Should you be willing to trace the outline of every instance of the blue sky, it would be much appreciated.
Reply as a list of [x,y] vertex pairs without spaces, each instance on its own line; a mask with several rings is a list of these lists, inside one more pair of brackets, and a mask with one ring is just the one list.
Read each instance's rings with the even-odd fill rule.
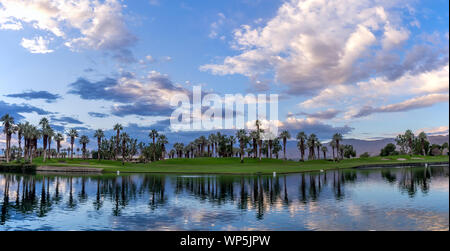
[[150,0],[140,1],[100,0],[26,0],[22,1],[2,0],[0,4],[0,87],[0,114],[11,113],[18,120],[27,120],[36,124],[43,115],[49,117],[60,130],[77,127],[88,133],[97,128],[108,129],[118,122],[126,126],[134,136],[144,138],[148,129],[156,126],[171,137],[182,137],[167,130],[167,121],[171,110],[166,100],[172,95],[191,92],[193,85],[201,85],[205,91],[221,94],[272,93],[281,94],[279,122],[288,130],[315,133],[325,141],[336,131],[344,133],[345,137],[367,139],[393,136],[407,129],[417,132],[424,130],[431,134],[448,134],[449,43],[449,0],[417,1],[360,1],[340,0],[322,1],[300,0],[247,0],[205,1]]

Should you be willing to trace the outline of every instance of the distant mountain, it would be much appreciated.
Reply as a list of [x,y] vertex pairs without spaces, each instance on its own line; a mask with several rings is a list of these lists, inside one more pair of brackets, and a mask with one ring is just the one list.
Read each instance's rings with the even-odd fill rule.
[[[366,152],[367,152],[372,156],[379,155],[382,148],[384,148],[387,144],[391,143],[395,144],[395,138],[384,138],[386,139],[374,140],[370,140],[348,139],[344,139],[341,144],[348,145],[352,145],[356,151],[358,156]],[[297,141],[289,141],[287,145],[287,158],[292,159],[299,160],[300,156],[299,150],[297,148]],[[441,145],[446,142],[449,142],[449,135],[444,136],[428,136],[428,140],[429,140],[431,144],[437,144]],[[332,151],[330,147],[326,157],[332,156]],[[323,158],[323,152],[319,155]],[[308,154],[306,151],[306,158]]]

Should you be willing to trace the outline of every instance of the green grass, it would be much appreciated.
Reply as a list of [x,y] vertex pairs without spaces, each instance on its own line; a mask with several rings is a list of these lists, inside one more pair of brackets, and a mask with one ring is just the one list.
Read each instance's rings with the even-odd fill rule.
[[[392,157],[374,157],[359,159],[350,159],[335,163],[330,161],[319,160],[315,161],[299,162],[270,159],[264,159],[261,161],[253,159],[245,159],[245,163],[241,164],[239,158],[225,158],[176,159],[168,160],[147,164],[138,164],[126,163],[124,167],[120,161],[111,161],[83,160],[77,159],[64,161],[52,159],[43,164],[42,158],[37,158],[32,162],[40,166],[67,166],[82,167],[103,168],[103,172],[107,173],[120,171],[126,173],[176,173],[215,174],[272,174],[274,171],[281,174],[286,173],[293,173],[322,170],[343,169],[353,168],[363,165],[392,164],[401,163],[448,162],[449,156],[439,156],[435,157],[429,156],[425,157],[421,156],[412,156],[418,158],[425,158],[420,160],[416,160],[409,156],[394,156]],[[407,159],[407,161],[398,161],[399,158]]]

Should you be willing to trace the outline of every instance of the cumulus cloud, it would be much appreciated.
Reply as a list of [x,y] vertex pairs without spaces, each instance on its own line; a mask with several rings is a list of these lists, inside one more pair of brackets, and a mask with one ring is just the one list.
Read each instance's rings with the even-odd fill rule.
[[356,114],[352,115],[353,118],[358,118],[367,116],[376,113],[384,113],[401,112],[428,107],[438,103],[447,102],[449,101],[449,94],[429,94],[429,95],[413,98],[400,103],[392,104],[375,108],[370,106],[366,106],[359,110]]
[[323,90],[315,96],[300,103],[300,107],[307,108],[320,107],[332,105],[336,105],[352,107],[365,105],[385,101],[386,97],[390,97],[403,95],[416,96],[418,97],[430,94],[439,94],[448,93],[449,89],[449,66],[447,65],[432,71],[424,72],[418,75],[406,74],[397,80],[391,81],[381,77],[371,79],[367,81],[360,82],[355,85],[340,85],[329,87]]
[[46,101],[48,103],[52,103],[61,98],[61,96],[57,94],[53,94],[49,92],[45,91],[35,91],[32,90],[21,93],[11,94],[5,95],[6,97],[15,98],[19,98],[27,100],[41,99]]
[[154,116],[159,115],[170,115],[174,109],[170,105],[170,100],[174,95],[181,94],[191,94],[186,90],[177,86],[165,75],[152,71],[149,75],[143,78],[137,78],[132,74],[123,74],[119,79],[108,78],[101,81],[93,82],[83,78],[79,79],[70,85],[69,94],[77,95],[86,100],[102,100],[111,101],[116,103],[111,109],[112,114],[122,117],[129,115]]
[[36,54],[44,54],[51,53],[54,51],[48,48],[49,42],[49,41],[40,36],[41,37],[36,37],[32,39],[27,39],[23,38],[21,44],[21,45],[31,53]]
[[[136,38],[129,31],[125,24],[123,12],[124,7],[119,0],[91,1],[93,0],[25,0],[21,1],[11,0],[2,0],[0,3],[0,27],[3,29],[10,29],[15,30],[22,29],[23,25],[27,24],[38,30],[47,31],[53,35],[64,40],[64,44],[72,49],[77,50],[83,48],[99,50],[109,50],[114,51],[119,55],[127,51],[122,51],[135,42]],[[21,42],[24,47],[28,48],[32,45],[47,45],[41,37],[30,41],[25,39]],[[47,48],[45,51],[50,52]]]
[[24,116],[21,114],[25,114],[36,113],[39,115],[48,115],[53,113],[47,111],[40,108],[25,104],[11,104],[0,100],[0,114],[9,114],[13,117],[18,121],[24,119]]
[[[402,8],[402,1],[360,1],[340,0],[326,1],[304,0],[290,0],[281,5],[275,17],[262,26],[258,25],[252,26],[244,25],[234,32],[234,42],[232,47],[238,51],[238,55],[226,57],[222,63],[202,65],[200,69],[217,75],[239,74],[255,79],[274,75],[276,81],[286,85],[289,94],[300,95],[315,93],[328,87],[352,84],[374,76],[383,77],[394,80],[408,73],[415,75],[427,71],[433,70],[448,63],[448,47],[437,49],[422,45],[418,45],[403,54],[392,53],[393,49],[402,46],[410,37],[410,32],[402,23],[402,17],[391,13],[396,8]],[[389,67],[382,66],[389,62]]]

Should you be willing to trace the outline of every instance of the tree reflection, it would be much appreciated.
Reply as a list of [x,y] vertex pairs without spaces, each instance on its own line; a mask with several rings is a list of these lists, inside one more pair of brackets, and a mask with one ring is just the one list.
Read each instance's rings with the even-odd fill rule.
[[241,212],[253,212],[257,220],[263,220],[268,211],[277,210],[290,210],[292,206],[305,205],[325,199],[333,198],[337,201],[343,200],[346,195],[346,188],[349,184],[368,179],[378,179],[399,187],[401,191],[414,198],[419,190],[424,194],[428,193],[433,177],[448,177],[448,167],[434,167],[432,168],[408,168],[361,171],[353,170],[339,170],[320,173],[304,173],[292,175],[270,176],[259,175],[251,176],[182,176],[150,175],[112,176],[87,176],[31,175],[0,174],[0,206],[1,210],[0,224],[4,225],[13,217],[47,217],[53,213],[66,210],[91,209],[98,212],[105,211],[115,216],[120,216],[128,209],[134,209],[139,205],[147,205],[151,211],[172,206],[167,202],[179,198],[188,198],[210,206],[219,207],[225,206],[234,207]]

